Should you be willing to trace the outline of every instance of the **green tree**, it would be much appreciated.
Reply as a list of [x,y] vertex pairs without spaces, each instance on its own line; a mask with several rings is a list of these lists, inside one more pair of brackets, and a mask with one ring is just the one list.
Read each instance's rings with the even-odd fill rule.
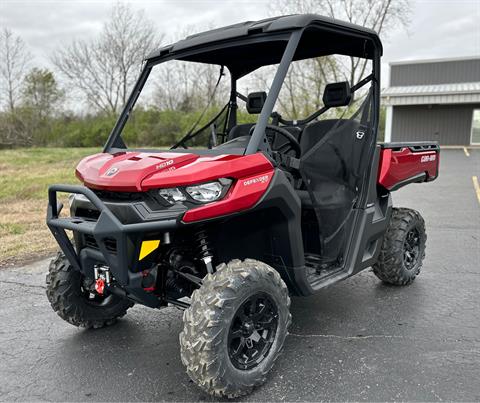
[[54,115],[64,98],[64,93],[59,87],[53,73],[46,69],[33,68],[25,77],[22,92],[22,100],[23,106],[31,110],[40,120],[48,119]]
[[25,77],[21,91],[21,107],[17,109],[16,113],[22,123],[24,134],[32,145],[47,145],[51,136],[51,131],[54,117],[58,116],[61,103],[64,98],[64,93],[59,87],[52,72],[46,69],[33,68]]

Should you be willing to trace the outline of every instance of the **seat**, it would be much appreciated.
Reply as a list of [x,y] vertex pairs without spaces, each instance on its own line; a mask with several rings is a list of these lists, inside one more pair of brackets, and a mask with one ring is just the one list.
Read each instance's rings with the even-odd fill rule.
[[229,132],[227,137],[227,141],[229,141],[235,139],[239,137],[248,136],[252,127],[254,126],[254,123],[248,123],[244,124],[240,124],[233,127],[232,128]]
[[333,126],[339,122],[339,119],[328,119],[326,120],[321,120],[310,124],[305,127],[301,137],[300,142],[302,150],[302,155],[310,149],[321,140],[328,131],[333,128]]

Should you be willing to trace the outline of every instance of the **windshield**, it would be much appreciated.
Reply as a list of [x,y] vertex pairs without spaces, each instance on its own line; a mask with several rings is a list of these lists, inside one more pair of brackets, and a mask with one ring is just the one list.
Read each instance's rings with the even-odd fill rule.
[[129,117],[121,133],[121,137],[125,145],[129,148],[169,148],[173,147],[188,148],[210,148],[216,144],[222,142],[226,128],[227,107],[230,94],[230,76],[228,70],[217,65],[172,60],[153,67]]
[[[331,54],[292,61],[301,32],[295,32],[288,42],[278,42],[277,46],[263,47],[264,43],[234,48],[238,54],[249,49],[263,50],[256,57],[236,58],[234,63],[224,55],[215,52],[194,54],[197,59],[204,61],[169,60],[162,62],[148,62],[128,103],[106,145],[106,149],[146,149],[197,150],[214,149],[238,153],[252,153],[262,149],[267,151],[274,147],[278,133],[273,138],[268,132],[275,126],[281,125],[294,132],[297,142],[305,125],[317,119],[348,117],[351,113],[348,109],[323,106],[324,90],[327,84],[340,81],[349,81],[352,88],[359,77],[347,77],[342,66],[357,62],[352,58],[347,58],[343,55]],[[349,106],[354,107],[367,94],[362,90],[356,94]],[[360,64],[360,75],[371,69],[372,63]],[[206,63],[210,61],[230,63],[228,68],[221,64]],[[282,63],[276,63],[284,53]],[[264,52],[268,57],[263,60]],[[359,88],[369,81],[365,81]]]

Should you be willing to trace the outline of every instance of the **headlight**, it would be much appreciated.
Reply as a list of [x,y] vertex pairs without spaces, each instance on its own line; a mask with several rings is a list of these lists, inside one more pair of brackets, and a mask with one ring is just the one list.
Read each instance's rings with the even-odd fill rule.
[[177,188],[168,188],[166,189],[160,189],[159,191],[159,195],[171,204],[175,204],[175,203],[184,201],[186,200],[186,196]]
[[173,204],[186,201],[190,198],[194,201],[202,203],[209,203],[220,199],[225,195],[229,188],[232,180],[225,178],[220,178],[218,180],[201,184],[188,186],[184,188],[173,188],[159,189],[158,194],[169,203]]
[[191,186],[186,187],[186,191],[194,200],[205,203],[214,201],[219,199],[222,194],[223,187],[220,182],[210,182],[202,184]]

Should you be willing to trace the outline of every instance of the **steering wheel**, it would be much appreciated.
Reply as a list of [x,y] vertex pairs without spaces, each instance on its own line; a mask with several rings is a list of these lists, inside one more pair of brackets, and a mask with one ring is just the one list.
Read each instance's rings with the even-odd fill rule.
[[[272,151],[275,151],[281,153],[286,153],[293,150],[295,153],[295,158],[300,158],[301,152],[301,147],[299,142],[290,132],[283,128],[278,126],[272,125],[267,125],[266,128],[271,130],[277,133],[286,138],[288,142],[282,145],[277,148],[273,148],[273,142],[271,142]],[[249,135],[252,135],[255,125],[251,127]]]

